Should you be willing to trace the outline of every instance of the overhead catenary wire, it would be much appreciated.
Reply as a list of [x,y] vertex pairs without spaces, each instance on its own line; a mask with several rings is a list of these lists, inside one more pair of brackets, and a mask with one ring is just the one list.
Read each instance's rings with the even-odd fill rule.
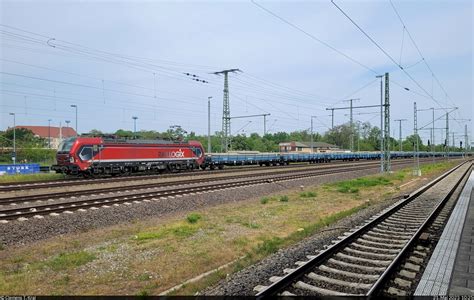
[[368,70],[375,74],[378,74],[378,72],[359,61],[339,50],[333,46],[326,42],[318,38],[314,35],[306,31],[301,28],[278,15],[272,11],[257,3],[253,0],[251,0],[252,3],[261,9],[283,22],[297,30],[301,32],[315,41],[321,44],[335,52],[367,70]]
[[448,94],[439,80],[428,63],[417,44],[411,34],[401,16],[392,1],[393,0],[389,0],[390,3],[392,8],[397,16],[408,36],[412,42],[421,58],[421,61],[423,61],[432,75],[435,79],[440,87],[442,89],[446,96],[448,96]]
[[387,51],[383,48],[365,31],[340,7],[333,1],[335,0],[331,0],[331,2],[349,21],[364,35],[383,53],[401,70],[405,73],[405,75],[430,97],[433,101],[441,107],[443,106],[423,87],[422,87],[420,83],[398,63],[397,62]]

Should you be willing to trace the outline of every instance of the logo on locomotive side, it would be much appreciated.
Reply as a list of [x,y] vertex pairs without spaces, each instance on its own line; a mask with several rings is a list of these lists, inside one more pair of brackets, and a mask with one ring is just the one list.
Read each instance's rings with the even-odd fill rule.
[[184,150],[183,152],[180,148],[178,151],[173,151],[169,154],[172,154],[169,156],[173,157],[180,158],[184,157]]
[[183,158],[185,157],[185,152],[180,149],[178,151],[160,152],[159,151],[159,155],[160,157]]

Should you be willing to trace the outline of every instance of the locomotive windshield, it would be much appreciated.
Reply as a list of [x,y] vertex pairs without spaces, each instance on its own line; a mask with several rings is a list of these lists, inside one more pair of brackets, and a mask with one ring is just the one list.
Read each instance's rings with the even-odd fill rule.
[[76,138],[74,137],[73,137],[65,139],[63,142],[61,142],[58,148],[58,153],[68,153],[71,149],[73,145],[76,140]]

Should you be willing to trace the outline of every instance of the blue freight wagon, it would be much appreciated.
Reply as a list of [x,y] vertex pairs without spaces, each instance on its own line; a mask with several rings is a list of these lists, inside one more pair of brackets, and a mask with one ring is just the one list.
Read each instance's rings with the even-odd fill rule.
[[[327,163],[336,160],[345,161],[362,160],[376,160],[380,159],[380,152],[338,152],[316,153],[262,153],[254,151],[243,151],[239,152],[219,153],[206,154],[205,164],[201,168],[221,169],[225,166],[252,165],[268,166],[271,165],[283,165],[296,162],[323,163]],[[412,158],[415,152],[406,152],[392,151],[390,155],[392,159],[407,158]],[[419,157],[432,157],[434,153],[428,152],[418,152]],[[451,152],[448,156],[455,157],[463,156],[462,152]],[[443,157],[447,154],[444,152],[435,152],[434,157]]]

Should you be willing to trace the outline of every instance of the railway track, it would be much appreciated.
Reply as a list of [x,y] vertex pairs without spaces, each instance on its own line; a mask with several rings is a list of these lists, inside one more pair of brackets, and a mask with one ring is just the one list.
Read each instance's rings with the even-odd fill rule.
[[[0,184],[0,192],[9,192],[14,191],[47,188],[61,187],[83,185],[120,182],[137,181],[141,181],[166,178],[171,178],[179,176],[194,176],[241,172],[257,170],[261,171],[278,168],[292,168],[307,167],[311,165],[304,163],[298,163],[300,164],[295,164],[280,166],[267,166],[263,167],[257,166],[233,167],[222,170],[198,170],[175,173],[167,174],[144,174],[128,176],[97,178],[88,178],[90,179],[76,177],[72,178],[66,178],[58,180],[46,180],[23,183],[4,183]],[[343,162],[335,162],[335,164],[343,164]]]
[[[147,189],[147,190],[166,187],[179,186],[179,187],[196,184],[204,183],[212,181],[237,180],[243,178],[254,178],[258,177],[288,174],[296,174],[303,171],[301,170],[287,170],[285,171],[273,172],[268,174],[256,173],[228,176],[224,176],[208,178],[200,178],[188,180],[184,182],[166,182],[150,183],[127,186],[111,187],[87,190],[80,191],[60,192],[11,197],[5,198],[0,198],[0,206],[5,205],[17,204],[35,202],[52,201],[56,199],[75,198],[89,195],[94,196],[108,194],[122,193],[120,192],[131,193],[136,192],[140,190]],[[353,166],[341,165],[324,166],[317,168],[312,168],[309,170],[305,170],[305,174],[312,176],[328,174],[324,170],[331,170],[332,173],[336,173],[359,170],[362,167],[366,167],[378,165],[376,162],[364,162]],[[405,161],[394,162],[394,165],[408,163]]]
[[[6,223],[7,221],[17,219],[22,221],[31,217],[40,218],[45,215],[63,213],[70,213],[87,209],[96,209],[100,207],[108,207],[112,205],[116,206],[122,204],[130,205],[134,202],[145,201],[151,201],[168,197],[180,197],[186,195],[190,195],[218,190],[263,184],[276,183],[284,181],[313,177],[331,174],[343,173],[361,170],[361,168],[368,169],[378,168],[377,163],[372,165],[346,166],[341,166],[308,172],[281,172],[284,174],[272,174],[271,177],[255,178],[264,176],[261,174],[249,176],[249,174],[220,178],[224,180],[234,180],[216,183],[202,184],[195,186],[185,187],[174,184],[167,183],[171,188],[163,190],[153,191],[148,191],[154,187],[162,187],[166,185],[159,183],[155,186],[149,185],[144,186],[149,190],[139,192],[132,194],[121,195],[116,188],[111,188],[96,190],[93,191],[95,195],[99,194],[100,198],[90,199],[83,197],[79,197],[77,192],[58,193],[57,197],[61,197],[60,200],[65,200],[66,195],[74,197],[72,201],[47,203],[47,204],[37,203],[29,206],[14,208],[5,208],[4,205],[0,211],[0,222]],[[1,199],[0,204],[25,203],[35,201],[41,201],[54,200],[51,194],[46,195],[35,195],[20,197]],[[192,182],[204,183],[217,180],[214,178],[198,179]],[[410,162],[396,162],[394,165],[404,165]],[[81,196],[86,196],[92,191],[87,191]],[[106,191],[114,194],[105,195]],[[123,187],[131,191],[130,187]]]
[[[276,271],[275,276],[269,278],[268,285],[260,285],[255,287],[257,298],[268,297],[277,295],[318,296],[343,296],[354,295],[373,296],[384,294],[389,280],[398,270],[402,274],[412,274],[409,264],[399,265],[405,258],[407,253],[412,250],[422,232],[431,225],[446,202],[471,169],[473,163],[469,161],[458,166],[416,191],[406,199],[401,200],[392,206],[372,218],[365,224],[345,234],[324,250],[309,256],[307,261],[295,262],[295,268]],[[390,284],[397,285],[397,281]]]
[[[15,191],[22,191],[27,190],[74,186],[98,184],[113,183],[119,182],[142,181],[167,178],[171,178],[181,176],[196,176],[233,173],[237,172],[256,171],[263,171],[284,168],[323,168],[327,166],[338,165],[373,163],[378,163],[378,161],[367,161],[342,162],[342,161],[333,162],[329,164],[318,164],[315,166],[305,163],[285,165],[286,166],[273,166],[263,167],[255,166],[237,167],[221,170],[198,170],[179,173],[160,175],[137,175],[121,177],[114,177],[87,179],[79,178],[67,178],[59,180],[48,180],[14,184],[8,183],[4,183],[0,184],[0,193],[5,193]],[[431,157],[424,159],[420,159],[420,161],[433,161]],[[440,161],[444,158],[438,158],[434,161]],[[411,161],[411,159],[402,159],[405,161]],[[402,161],[401,159],[392,161]]]

